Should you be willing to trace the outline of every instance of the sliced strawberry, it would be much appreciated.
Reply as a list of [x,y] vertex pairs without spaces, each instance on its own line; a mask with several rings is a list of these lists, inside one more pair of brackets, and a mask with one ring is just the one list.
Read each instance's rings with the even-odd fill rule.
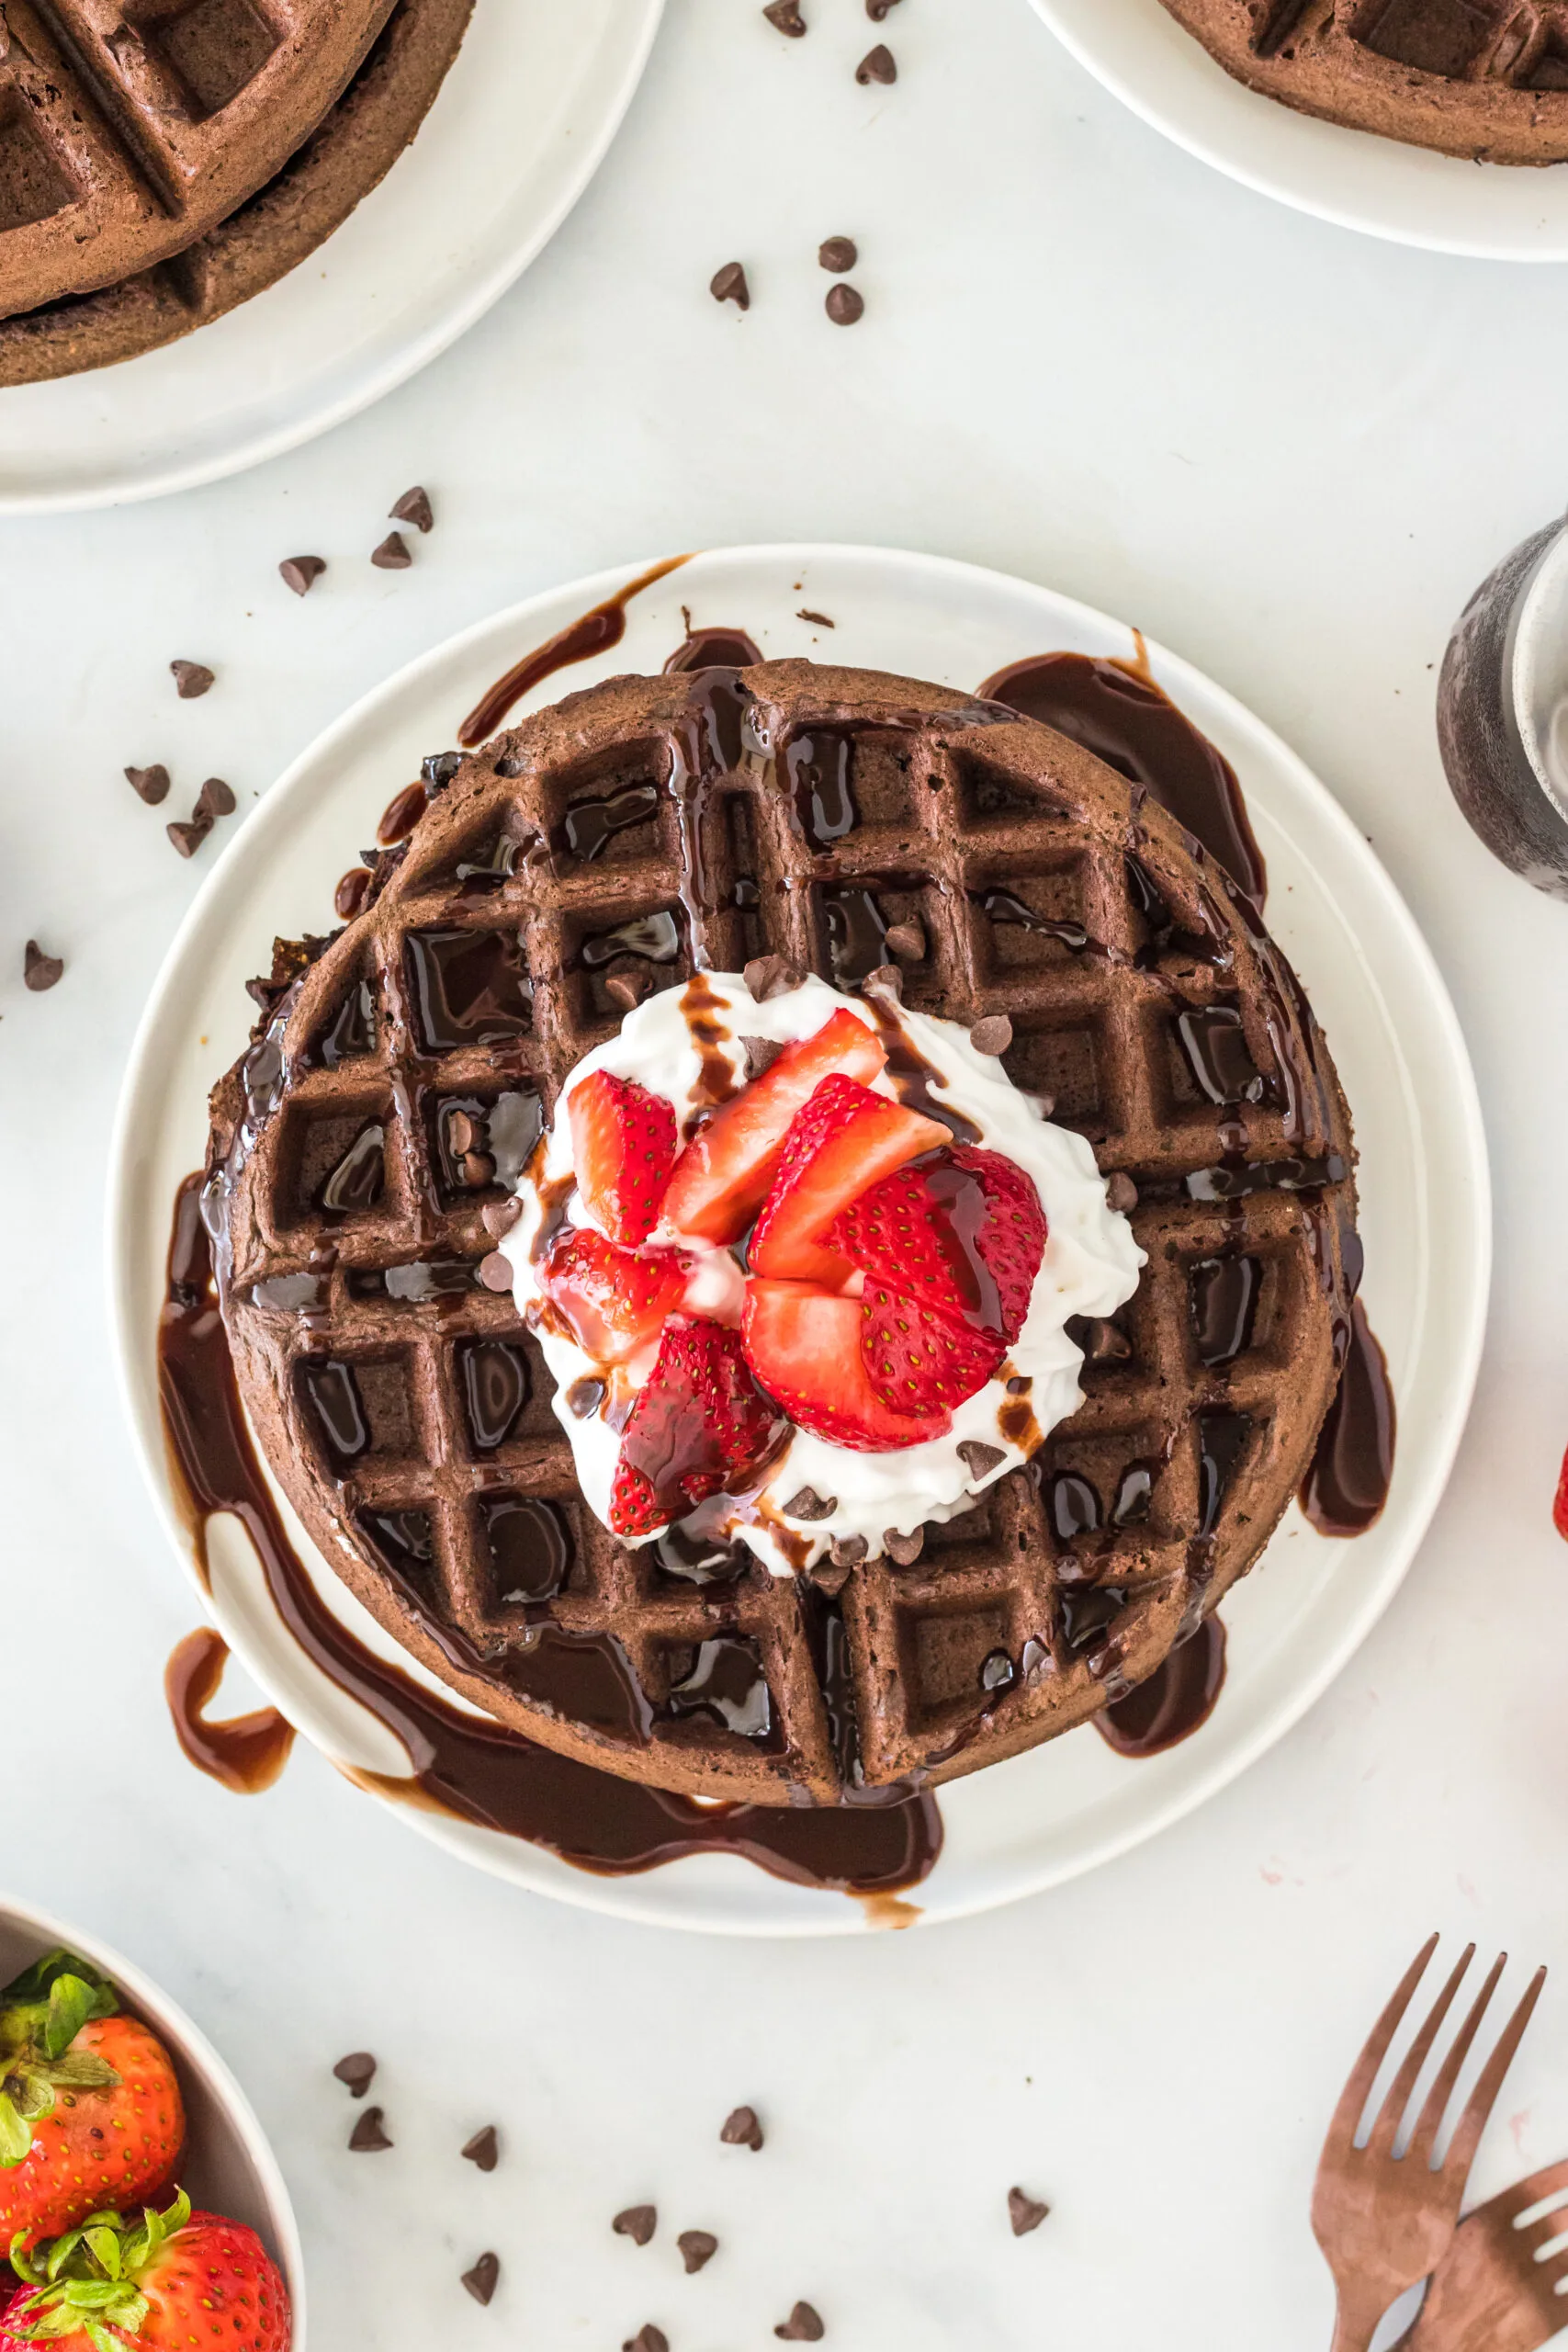
[[648,1534],[723,1490],[742,1491],[784,1433],[778,1412],[751,1379],[737,1331],[713,1321],[668,1322],[653,1374],[639,1393],[623,1433],[611,1504],[611,1531],[627,1538]]
[[759,1382],[798,1426],[836,1444],[864,1453],[908,1448],[945,1434],[952,1425],[945,1410],[915,1415],[889,1410],[872,1387],[861,1350],[861,1302],[800,1283],[754,1279],[749,1285],[742,1330],[746,1357]]
[[844,1207],[899,1165],[948,1142],[946,1128],[837,1074],[825,1080],[793,1121],[784,1140],[780,1172],[760,1215],[748,1252],[751,1272],[767,1279],[808,1282],[829,1288],[840,1288],[854,1270],[843,1253],[823,1246],[820,1238]]
[[869,1385],[885,1404],[899,1414],[939,1413],[945,1415],[984,1386],[996,1372],[1007,1350],[1000,1338],[973,1329],[870,1278],[861,1304],[860,1343]]
[[837,1071],[863,1083],[874,1080],[886,1064],[886,1050],[874,1031],[852,1012],[840,1009],[814,1036],[785,1046],[765,1073],[722,1107],[689,1143],[677,1164],[664,1203],[664,1214],[674,1230],[714,1242],[730,1242],[739,1238],[766,1196],[777,1169],[789,1125],[823,1080]]
[[1012,1342],[1022,1329],[1048,1232],[1035,1185],[1015,1163],[994,1152],[960,1146],[898,1169],[862,1193],[836,1220],[828,1239],[847,1260],[893,1293],[969,1330]]
[[567,1319],[586,1352],[603,1365],[624,1361],[654,1336],[667,1317],[682,1306],[693,1263],[685,1253],[663,1250],[632,1253],[619,1249],[592,1227],[563,1231],[547,1253],[538,1273],[542,1289]]
[[632,1248],[646,1239],[659,1217],[676,1151],[675,1113],[669,1101],[633,1082],[597,1070],[573,1088],[567,1101],[579,1192],[590,1214],[614,1241]]

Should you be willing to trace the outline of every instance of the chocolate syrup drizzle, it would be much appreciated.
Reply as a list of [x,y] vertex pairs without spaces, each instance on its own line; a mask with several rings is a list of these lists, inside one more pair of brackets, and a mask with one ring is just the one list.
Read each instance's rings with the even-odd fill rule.
[[654,565],[520,661],[482,698],[461,725],[457,741],[467,750],[475,749],[495,732],[519,700],[538,684],[562,668],[585,661],[621,643],[626,632],[627,605],[637,595],[692,560],[688,552]]
[[206,1711],[217,1694],[230,1653],[222,1637],[212,1627],[202,1627],[184,1638],[172,1653],[165,1672],[165,1696],[180,1747],[189,1761],[235,1793],[256,1794],[272,1786],[282,1772],[294,1745],[295,1729],[276,1710],[269,1707],[230,1720],[212,1721]]

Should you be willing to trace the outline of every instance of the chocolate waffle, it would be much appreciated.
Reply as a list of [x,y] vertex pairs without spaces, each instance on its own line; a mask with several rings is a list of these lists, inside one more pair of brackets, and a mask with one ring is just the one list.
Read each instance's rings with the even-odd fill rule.
[[[1358,1261],[1348,1114],[1313,1014],[1250,902],[1145,790],[1049,729],[952,690],[791,661],[604,684],[529,718],[472,757],[429,762],[410,839],[374,858],[362,909],[333,939],[281,944],[253,1046],[216,1089],[206,1204],[239,1382],[266,1457],[328,1560],[401,1645],[503,1724],[623,1776],[714,1797],[818,1804],[967,1771],[1071,1727],[1150,1674],[1255,1560],[1305,1472],[1332,1392]],[[887,930],[924,951],[902,967],[904,1002],[966,1024],[1005,1012],[1013,1026],[1005,1066],[1138,1193],[1132,1222],[1150,1261],[1134,1300],[1114,1321],[1087,1328],[1083,1408],[902,1567],[884,1557],[792,1578],[671,1535],[637,1550],[620,1546],[581,1500],[544,1361],[512,1302],[479,1279],[501,1208],[579,1057],[615,1030],[628,995],[774,953],[851,990],[885,964]]]
[[417,132],[464,38],[474,0],[400,0],[344,94],[276,176],[228,218],[171,259],[96,292],[71,296],[0,322],[0,387],[51,379],[117,363],[163,346],[215,320],[275,283],[321,244],[382,178]]
[[1164,4],[1231,74],[1251,87],[1307,114],[1471,160],[1516,164],[1549,164],[1568,159],[1568,8],[1549,0],[1164,0]]

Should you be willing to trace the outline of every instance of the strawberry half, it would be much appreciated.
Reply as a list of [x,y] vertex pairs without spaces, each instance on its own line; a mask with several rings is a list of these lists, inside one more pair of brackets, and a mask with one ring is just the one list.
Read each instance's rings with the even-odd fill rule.
[[711,1320],[667,1323],[653,1374],[639,1393],[624,1430],[612,1496],[610,1527],[624,1538],[649,1534],[721,1491],[741,1489],[783,1435],[778,1413],[752,1379],[736,1330]]
[[603,1365],[623,1362],[653,1337],[669,1315],[680,1307],[693,1264],[686,1254],[664,1249],[633,1253],[617,1248],[595,1229],[584,1227],[563,1233],[552,1246],[539,1270],[540,1287],[566,1318],[584,1351]]
[[975,1329],[870,1278],[862,1300],[859,1339],[867,1381],[879,1398],[897,1414],[946,1414],[987,1385],[1007,1351],[1000,1338]]
[[836,1220],[827,1240],[843,1257],[892,1293],[966,1329],[1011,1344],[1021,1331],[1047,1237],[1047,1224],[1034,1184],[1017,1165],[998,1153],[955,1146],[896,1170],[863,1193]]
[[952,1424],[946,1410],[913,1414],[890,1410],[873,1387],[862,1352],[862,1309],[860,1301],[799,1283],[754,1279],[749,1285],[742,1327],[745,1355],[758,1381],[799,1427],[855,1452],[883,1452],[907,1448],[945,1435]]
[[677,1151],[674,1110],[669,1101],[635,1083],[596,1070],[572,1089],[567,1102],[579,1192],[591,1216],[613,1241],[631,1248],[645,1240],[658,1220]]
[[825,1080],[792,1122],[784,1143],[780,1172],[757,1221],[748,1252],[751,1272],[765,1279],[810,1283],[825,1288],[840,1288],[854,1270],[844,1253],[823,1245],[821,1238],[845,1207],[896,1168],[948,1142],[947,1129],[839,1074]]
[[874,1032],[852,1012],[840,1009],[814,1036],[785,1046],[769,1069],[721,1108],[688,1144],[676,1165],[664,1202],[664,1215],[674,1230],[720,1244],[739,1239],[765,1199],[780,1162],[790,1124],[825,1078],[836,1072],[868,1084],[886,1066],[886,1050]]
[[131,2220],[114,2211],[94,2211],[82,2226],[14,2259],[23,2290],[0,2317],[0,2352],[47,2343],[57,2352],[116,2352],[117,2346],[177,2347],[220,2343],[227,2352],[288,2352],[294,2332],[286,2282],[252,2229],[211,2213],[194,2211],[183,2190],[164,2212],[149,2207]]

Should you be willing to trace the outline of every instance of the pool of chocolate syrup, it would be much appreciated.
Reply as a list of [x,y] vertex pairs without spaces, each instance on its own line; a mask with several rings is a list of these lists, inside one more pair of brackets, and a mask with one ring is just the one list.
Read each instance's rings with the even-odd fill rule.
[[1093,1717],[1097,1730],[1111,1747],[1127,1758],[1143,1759],[1160,1754],[1189,1737],[1209,1719],[1219,1699],[1225,1674],[1226,1636],[1219,1618],[1212,1616],[1162,1662],[1156,1673]]
[[218,1692],[229,1656],[228,1645],[213,1627],[202,1627],[184,1638],[172,1653],[165,1672],[165,1695],[178,1741],[187,1759],[236,1793],[256,1794],[272,1786],[280,1776],[294,1745],[295,1729],[276,1709],[265,1708],[234,1719],[214,1720],[206,1713]]

